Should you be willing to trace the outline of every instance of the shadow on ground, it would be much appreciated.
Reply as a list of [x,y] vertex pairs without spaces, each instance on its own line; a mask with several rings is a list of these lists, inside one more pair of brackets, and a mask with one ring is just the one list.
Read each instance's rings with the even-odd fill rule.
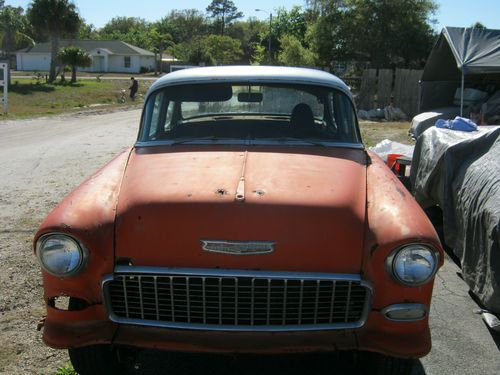
[[[199,374],[202,370],[204,375],[248,375],[252,374],[267,375],[285,374],[290,375],[334,375],[363,374],[358,365],[356,355],[349,353],[336,354],[328,353],[276,355],[227,355],[170,353],[150,350],[141,352],[138,356],[135,367],[129,374],[140,375],[158,375],[163,374],[190,375]],[[415,361],[412,375],[426,375],[425,371],[420,361]]]
[[35,83],[23,84],[17,84],[15,83],[9,87],[9,90],[20,95],[31,95],[35,93],[47,93],[55,91],[55,88],[52,86],[40,83],[40,84]]
[[57,81],[52,84],[48,84],[43,82],[38,83],[34,82],[26,84],[24,83],[17,83],[16,81],[9,87],[10,91],[16,93],[20,95],[31,95],[37,93],[47,93],[56,91],[56,86],[63,87],[78,88],[84,86],[82,83],[72,83],[68,80],[63,82]]

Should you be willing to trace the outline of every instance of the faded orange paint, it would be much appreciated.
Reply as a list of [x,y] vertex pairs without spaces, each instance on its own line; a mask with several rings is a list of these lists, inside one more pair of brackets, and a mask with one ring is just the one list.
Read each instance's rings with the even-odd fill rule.
[[[308,149],[251,147],[197,147],[177,146],[154,149],[152,153],[147,148],[132,152],[122,186],[118,206],[116,256],[132,259],[134,265],[152,265],[176,267],[248,269],[350,273],[359,274],[361,266],[365,212],[366,156],[362,150]],[[276,248],[274,254],[239,257],[202,251],[199,239],[253,240],[276,241]],[[246,150],[248,152],[245,174],[245,202],[236,201],[235,196]],[[221,196],[217,194],[218,189],[225,189],[228,194]],[[263,196],[252,192],[262,190]]]
[[[440,252],[442,265],[443,253],[434,229],[416,202],[379,158],[362,150],[308,147],[180,146],[137,148],[120,155],[84,183],[61,202],[42,224],[35,238],[52,231],[67,233],[77,237],[90,251],[90,263],[86,270],[73,278],[59,279],[44,273],[45,299],[67,294],[85,300],[90,306],[80,311],[61,311],[48,306],[43,339],[50,346],[60,348],[78,347],[96,343],[114,343],[172,350],[237,352],[275,352],[356,349],[370,350],[401,357],[421,357],[429,351],[431,344],[427,319],[412,323],[390,322],[380,314],[380,309],[394,303],[417,302],[430,306],[433,282],[420,287],[405,287],[394,281],[385,269],[385,259],[398,246],[411,242],[429,243]],[[349,273],[359,274],[374,287],[373,305],[366,324],[360,329],[340,331],[268,333],[262,332],[222,332],[179,330],[126,326],[118,328],[107,318],[102,304],[101,283],[104,276],[112,274],[117,258],[129,258],[134,265],[169,267],[224,268]],[[275,253],[241,257],[202,252],[199,239],[268,240],[277,241]],[[247,155],[244,168],[245,202],[234,200],[241,176],[245,151]]]

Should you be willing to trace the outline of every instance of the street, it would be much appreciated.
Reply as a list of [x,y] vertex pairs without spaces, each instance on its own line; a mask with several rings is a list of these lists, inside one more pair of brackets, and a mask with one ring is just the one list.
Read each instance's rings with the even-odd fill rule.
[[[0,275],[0,374],[54,374],[57,368],[66,364],[68,360],[66,352],[46,348],[41,340],[41,333],[36,331],[36,323],[44,311],[39,267],[33,254],[31,241],[37,227],[52,208],[86,177],[124,148],[133,144],[138,130],[140,111],[135,110],[99,115],[92,114],[68,115],[41,119],[0,122],[0,264],[2,268]],[[436,278],[430,321],[433,341],[433,348],[430,354],[416,363],[414,375],[500,374],[500,334],[492,335],[479,316],[472,311],[478,307],[469,295],[468,288],[459,275],[460,269],[447,258]],[[184,355],[167,357],[153,354],[142,361],[158,365],[154,373],[200,373],[200,366],[203,362],[204,373],[332,374],[334,370],[329,367],[329,357],[324,355],[295,355],[288,359],[281,357],[241,358],[212,356],[208,361],[206,355],[187,361]],[[167,365],[164,358],[170,358]]]

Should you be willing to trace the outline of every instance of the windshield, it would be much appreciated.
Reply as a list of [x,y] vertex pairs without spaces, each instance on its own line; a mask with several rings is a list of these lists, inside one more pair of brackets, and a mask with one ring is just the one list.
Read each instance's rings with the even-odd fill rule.
[[150,95],[146,104],[139,140],[143,142],[165,141],[216,140],[295,140],[326,141],[352,143],[360,143],[353,105],[347,95],[335,89],[317,86],[260,84],[256,85],[240,84],[196,84],[190,85],[172,86],[159,90]]

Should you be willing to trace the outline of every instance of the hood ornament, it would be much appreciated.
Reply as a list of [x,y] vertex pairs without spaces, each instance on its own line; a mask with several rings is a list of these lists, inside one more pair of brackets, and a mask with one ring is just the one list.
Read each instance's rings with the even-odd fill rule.
[[276,242],[270,241],[238,241],[216,240],[200,240],[202,247],[202,249],[209,252],[220,253],[235,255],[249,255],[268,254],[273,252]]

